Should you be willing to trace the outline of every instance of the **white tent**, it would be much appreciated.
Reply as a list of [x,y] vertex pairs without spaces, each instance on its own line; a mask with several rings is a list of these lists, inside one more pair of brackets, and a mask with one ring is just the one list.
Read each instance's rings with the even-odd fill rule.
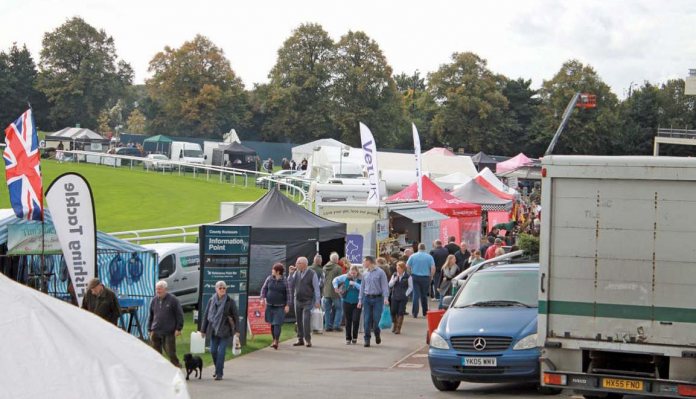
[[493,192],[500,197],[502,197],[510,199],[518,196],[518,192],[514,189],[504,184],[490,169],[486,167],[480,172],[478,174],[475,178],[476,181],[483,186]]
[[472,180],[472,177],[465,174],[461,172],[456,172],[451,174],[436,178],[434,181],[440,188],[447,191],[451,191],[456,186],[461,185],[467,183]]
[[235,129],[233,128],[227,133],[223,136],[223,143],[231,143],[236,142],[241,144],[241,141]]
[[50,139],[55,139],[76,140],[104,140],[104,137],[93,131],[89,129],[83,128],[73,128],[69,127],[61,130],[48,135]]
[[[292,158],[298,163],[305,159],[310,159],[313,155],[315,151],[315,148],[336,147],[337,148],[345,147],[350,148],[346,145],[337,140],[329,138],[330,139],[321,139],[317,140],[304,144],[296,146],[291,149]],[[340,150],[336,150],[337,153]]]
[[2,356],[3,370],[0,374],[0,396],[17,399],[27,399],[47,396],[53,398],[81,398],[85,397],[104,398],[190,398],[182,372],[170,364],[165,358],[141,341],[93,314],[15,282],[0,273],[0,306],[3,316],[0,322],[0,352]]

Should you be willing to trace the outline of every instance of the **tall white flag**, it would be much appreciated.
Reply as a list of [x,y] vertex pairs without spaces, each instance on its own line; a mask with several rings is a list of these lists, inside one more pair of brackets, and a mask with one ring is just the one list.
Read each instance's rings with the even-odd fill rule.
[[96,275],[96,226],[93,199],[91,189],[87,182],[81,175],[74,173],[65,173],[54,180],[48,188],[46,194],[46,200],[69,273],[79,305],[82,306],[82,302],[85,295],[88,282]]
[[369,184],[369,192],[367,200],[367,204],[370,205],[379,206],[380,199],[379,196],[379,174],[377,162],[377,157],[376,144],[372,134],[368,127],[362,123],[360,123],[360,131],[362,147],[364,155],[364,160],[367,170],[367,176]]
[[422,178],[421,149],[419,135],[415,124],[412,122],[412,128],[415,154],[416,168],[417,187],[418,193],[418,200],[422,202]]

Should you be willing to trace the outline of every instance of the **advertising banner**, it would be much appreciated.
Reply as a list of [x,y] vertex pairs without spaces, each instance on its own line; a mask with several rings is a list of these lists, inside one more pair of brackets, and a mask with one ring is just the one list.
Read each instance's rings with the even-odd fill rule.
[[247,315],[248,323],[252,336],[259,335],[271,335],[271,325],[265,322],[265,317],[266,305],[262,303],[260,296],[253,296],[248,298],[248,310]]
[[33,255],[40,254],[53,255],[62,253],[61,247],[53,224],[47,222],[43,226],[39,223],[33,224],[8,225],[8,240],[7,244],[8,248],[7,254],[12,255]]
[[92,192],[88,182],[80,175],[72,172],[61,175],[52,182],[45,195],[47,204],[50,211],[55,229],[78,301],[80,307],[86,291],[87,284],[96,274],[96,222]]
[[418,200],[422,201],[423,197],[422,182],[421,174],[422,175],[421,149],[420,143],[419,134],[416,127],[414,123],[412,125],[412,129],[414,145],[414,149],[416,165],[415,166],[418,195]]
[[360,131],[364,162],[367,169],[367,176],[369,184],[369,193],[367,199],[367,204],[370,205],[378,206],[380,201],[379,194],[379,172],[377,160],[377,152],[375,140],[371,132],[367,126],[360,122]]

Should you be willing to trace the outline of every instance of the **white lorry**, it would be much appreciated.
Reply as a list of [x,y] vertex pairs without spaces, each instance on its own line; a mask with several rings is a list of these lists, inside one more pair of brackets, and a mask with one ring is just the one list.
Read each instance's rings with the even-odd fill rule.
[[696,397],[696,229],[696,159],[659,157],[546,156],[543,160],[538,339],[541,350],[541,381],[544,386],[571,389],[589,398],[617,398],[628,395],[674,398]]
[[196,143],[177,141],[171,143],[171,156],[170,158],[172,161],[203,165],[206,160],[200,145]]

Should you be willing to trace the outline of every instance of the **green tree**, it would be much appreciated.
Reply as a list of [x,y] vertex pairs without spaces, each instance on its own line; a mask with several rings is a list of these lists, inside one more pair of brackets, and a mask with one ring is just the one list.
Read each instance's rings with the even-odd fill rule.
[[623,101],[619,107],[619,116],[621,124],[620,132],[623,145],[623,151],[618,149],[614,152],[618,154],[635,155],[648,155],[652,154],[653,148],[653,138],[659,125],[660,113],[660,88],[647,82],[643,86],[631,92],[630,96]]
[[146,83],[147,89],[152,101],[151,129],[168,134],[181,135],[190,135],[202,137],[220,137],[233,127],[244,126],[249,117],[246,96],[242,81],[236,76],[222,50],[202,35],[198,35],[191,41],[187,41],[179,48],[166,47],[150,61],[149,70],[154,75]]
[[333,41],[319,24],[301,24],[292,34],[278,51],[278,57],[275,65],[269,74],[270,82],[266,106],[268,114],[262,130],[265,137],[286,136],[297,142],[304,142],[324,137],[330,137],[335,130],[330,117],[331,103],[329,92],[331,77],[331,63],[335,49]]
[[406,121],[401,97],[392,76],[392,70],[377,43],[362,32],[349,32],[337,43],[337,54],[333,67],[334,79],[331,89],[331,95],[334,102],[333,118],[339,129],[341,141],[354,146],[360,145],[359,122],[365,123],[372,131],[379,148],[389,148],[404,140],[398,136],[410,136],[410,129]]
[[96,127],[99,114],[110,102],[114,102],[124,91],[125,87],[131,84],[133,77],[133,71],[129,64],[117,60],[114,39],[103,30],[97,30],[79,17],[74,17],[53,31],[44,34],[42,44],[40,70],[36,86],[46,95],[51,107],[49,118],[53,128],[69,126],[79,123],[85,127]]
[[474,153],[480,151],[497,154],[509,153],[510,144],[506,136],[512,123],[508,110],[509,102],[501,90],[507,82],[503,76],[494,74],[486,67],[486,61],[474,53],[453,53],[451,63],[442,65],[438,70],[429,76],[428,90],[439,107],[433,119],[433,132],[442,144],[456,148],[463,148],[467,152]]
[[514,80],[508,80],[505,85],[502,92],[508,100],[508,114],[513,120],[507,135],[513,151],[527,151],[527,144],[530,139],[530,133],[532,128],[532,124],[537,115],[539,106],[541,102],[537,95],[537,91],[531,88],[531,80],[526,80],[522,78]]
[[[438,108],[432,97],[428,91],[425,79],[421,77],[421,73],[417,70],[412,74],[408,75],[404,72],[394,76],[397,89],[402,94],[402,107],[405,111],[406,119],[410,122],[416,123],[421,141],[421,147],[425,149],[440,145],[436,137],[432,132],[431,123]],[[412,141],[410,135],[401,135],[396,147],[401,148],[412,148]]]
[[4,128],[19,117],[31,104],[37,126],[42,127],[46,122],[46,100],[42,93],[35,89],[37,74],[36,66],[30,53],[25,46],[19,47],[14,43],[8,52],[0,52],[0,124],[4,135]]
[[587,66],[576,60],[570,60],[565,63],[557,74],[550,80],[543,83],[540,92],[541,103],[537,117],[533,124],[530,145],[531,156],[542,156],[561,121],[563,113],[568,103],[576,92],[590,93],[596,95],[596,108],[584,110],[576,109],[571,117],[554,150],[554,154],[612,154],[616,151],[621,151],[621,138],[618,133],[620,127],[617,110],[618,100],[616,96],[597,74],[591,66]]
[[140,134],[145,133],[146,125],[146,118],[144,114],[138,109],[134,109],[130,114],[127,121],[127,131],[131,133],[135,133]]

